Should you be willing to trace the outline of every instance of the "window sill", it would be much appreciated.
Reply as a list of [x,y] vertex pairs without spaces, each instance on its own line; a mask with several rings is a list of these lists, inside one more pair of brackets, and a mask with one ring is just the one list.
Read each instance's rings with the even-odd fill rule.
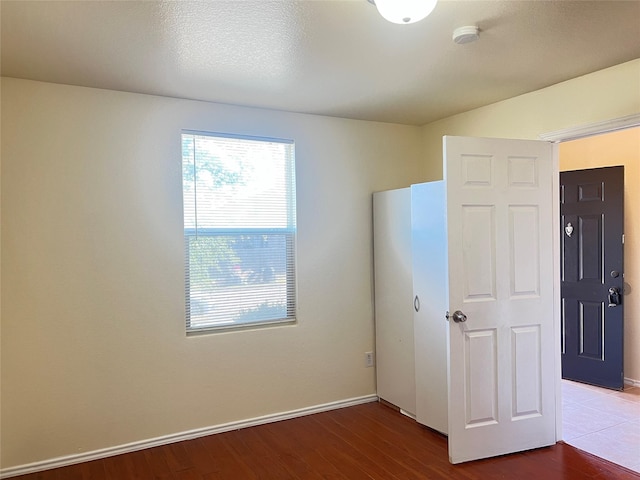
[[271,327],[292,326],[297,325],[297,318],[288,318],[286,319],[272,320],[260,322],[240,323],[232,323],[215,326],[210,326],[187,329],[186,334],[188,337],[206,335],[218,333],[243,331],[267,328]]

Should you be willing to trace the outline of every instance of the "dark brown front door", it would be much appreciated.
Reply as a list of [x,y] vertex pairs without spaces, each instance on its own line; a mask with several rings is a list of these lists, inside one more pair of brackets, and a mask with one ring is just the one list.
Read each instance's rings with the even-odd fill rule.
[[562,377],[568,379],[619,390],[623,388],[623,257],[623,210],[624,166],[560,172],[561,230],[562,362]]

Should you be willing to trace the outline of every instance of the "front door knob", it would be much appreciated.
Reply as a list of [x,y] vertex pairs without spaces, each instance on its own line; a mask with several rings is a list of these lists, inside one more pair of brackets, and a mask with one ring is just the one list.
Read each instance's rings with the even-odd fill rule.
[[615,287],[611,287],[608,291],[608,307],[616,307],[616,306],[621,304],[621,297],[619,288]]

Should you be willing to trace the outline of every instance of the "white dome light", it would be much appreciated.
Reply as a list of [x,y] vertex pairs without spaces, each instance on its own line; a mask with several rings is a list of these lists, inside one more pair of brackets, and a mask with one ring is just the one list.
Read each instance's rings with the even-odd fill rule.
[[393,23],[402,24],[408,24],[417,22],[428,16],[436,6],[437,0],[375,0],[375,4],[380,14],[387,20]]

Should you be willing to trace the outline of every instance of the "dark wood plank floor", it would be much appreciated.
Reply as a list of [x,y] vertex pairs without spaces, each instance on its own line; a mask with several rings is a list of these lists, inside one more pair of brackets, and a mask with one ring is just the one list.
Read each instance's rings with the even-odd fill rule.
[[321,479],[352,480],[366,479],[397,480],[442,479],[481,480],[498,479],[546,480],[565,479],[640,479],[640,475],[561,443],[551,447],[458,465],[449,464],[445,437],[420,425],[388,407],[378,403],[361,405],[168,445],[57,469],[16,477],[23,480],[117,480],[140,479],[187,480]]

